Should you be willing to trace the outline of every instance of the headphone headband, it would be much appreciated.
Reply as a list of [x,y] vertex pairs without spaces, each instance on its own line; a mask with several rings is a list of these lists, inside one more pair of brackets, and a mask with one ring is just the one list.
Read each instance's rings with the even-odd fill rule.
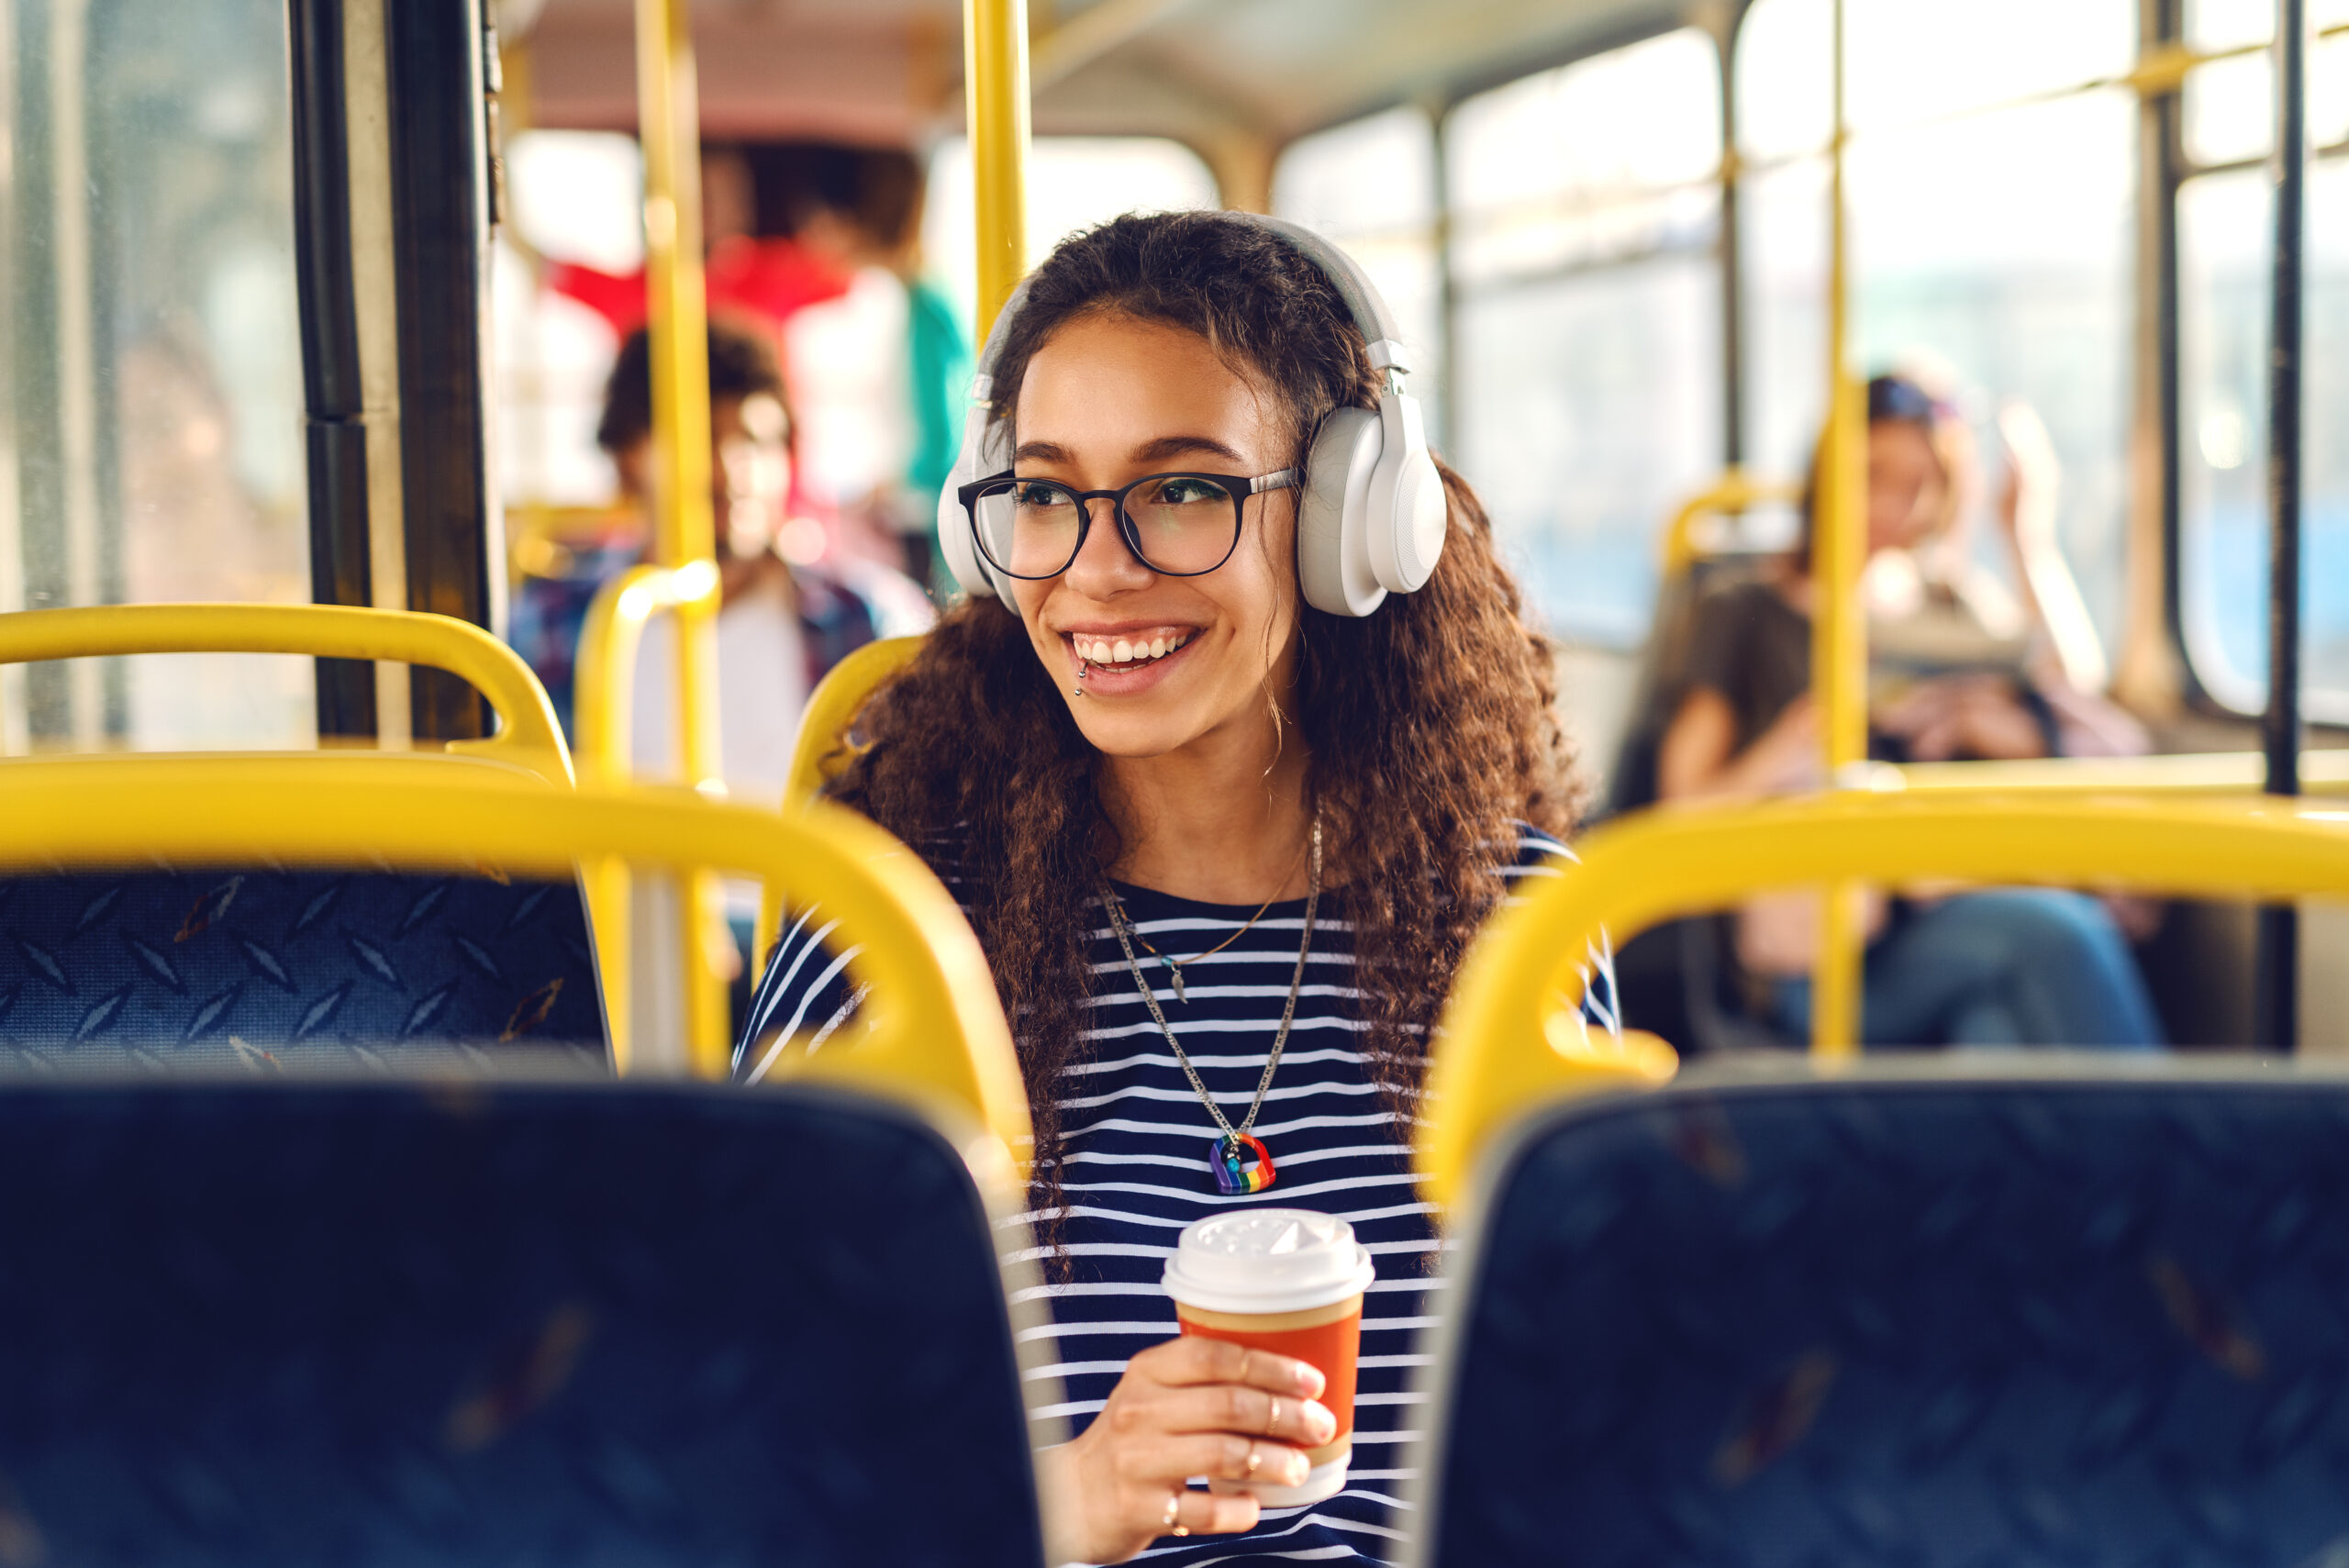
[[[1347,251],[1311,229],[1285,218],[1235,212],[1223,215],[1278,236],[1316,266],[1336,291],[1365,343],[1369,363],[1386,376],[1376,410],[1345,407],[1333,411],[1315,438],[1300,497],[1298,555],[1301,586],[1309,604],[1332,614],[1358,617],[1371,613],[1389,592],[1412,592],[1426,583],[1442,548],[1448,517],[1442,484],[1426,446],[1420,410],[1404,386],[1410,361],[1395,318],[1366,271]],[[960,505],[958,489],[1008,462],[994,416],[995,378],[1009,329],[1029,301],[1032,272],[1007,298],[976,357],[960,455],[938,501],[940,541],[943,558],[966,593],[1008,597],[1008,587],[987,568],[969,533],[974,522]]]

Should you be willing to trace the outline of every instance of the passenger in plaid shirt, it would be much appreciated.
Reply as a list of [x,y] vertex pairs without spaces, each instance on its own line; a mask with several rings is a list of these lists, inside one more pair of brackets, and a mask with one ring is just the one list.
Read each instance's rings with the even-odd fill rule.
[[[807,564],[787,561],[779,550],[792,495],[791,425],[772,339],[762,331],[713,321],[709,333],[713,480],[723,602],[718,622],[723,771],[739,798],[779,798],[799,713],[818,679],[844,655],[877,637],[919,632],[930,622],[930,606],[912,581],[874,562]],[[645,557],[641,532],[574,550],[562,574],[526,578],[510,608],[509,639],[545,684],[568,730],[572,723],[576,649],[589,604],[601,586]],[[640,328],[625,339],[613,370],[596,439],[616,462],[624,493],[640,500],[648,495],[651,426],[648,340]],[[656,778],[674,773],[671,629],[662,617],[648,627],[637,671],[634,749],[639,774]]]

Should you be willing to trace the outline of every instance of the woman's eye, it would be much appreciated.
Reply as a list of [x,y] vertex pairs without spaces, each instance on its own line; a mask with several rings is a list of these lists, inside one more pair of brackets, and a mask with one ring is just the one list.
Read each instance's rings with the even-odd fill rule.
[[1226,494],[1221,488],[1203,480],[1178,477],[1167,480],[1159,486],[1155,499],[1158,504],[1174,506],[1206,503],[1226,499]]
[[1052,508],[1073,504],[1073,496],[1064,487],[1041,482],[1028,482],[1015,487],[1017,504],[1025,508]]

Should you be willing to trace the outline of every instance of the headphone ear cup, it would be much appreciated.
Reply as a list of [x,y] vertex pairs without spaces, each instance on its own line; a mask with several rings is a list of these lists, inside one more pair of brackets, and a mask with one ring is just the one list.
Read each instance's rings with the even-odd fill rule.
[[1388,392],[1381,396],[1378,416],[1384,440],[1378,470],[1369,486],[1368,557],[1376,579],[1387,590],[1408,594],[1425,586],[1441,555],[1448,526],[1448,503],[1439,473],[1426,445],[1422,416],[1417,400],[1407,393]]
[[1373,567],[1370,546],[1370,493],[1386,439],[1378,411],[1343,406],[1330,413],[1316,434],[1299,501],[1297,553],[1301,591],[1309,606],[1332,615],[1361,618],[1374,612],[1387,595]]
[[986,465],[1000,442],[990,429],[989,410],[976,403],[966,412],[961,452],[941,489],[937,510],[938,538],[941,556],[961,589],[971,597],[1009,597],[1008,591],[987,566],[975,547],[970,516],[958,496],[961,486],[995,471]]

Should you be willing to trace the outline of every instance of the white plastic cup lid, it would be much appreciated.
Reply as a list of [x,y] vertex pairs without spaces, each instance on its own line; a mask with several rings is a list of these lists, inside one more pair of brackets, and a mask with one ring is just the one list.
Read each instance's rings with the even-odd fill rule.
[[1220,1214],[1186,1227],[1163,1273],[1163,1288],[1179,1304],[1211,1311],[1240,1313],[1281,1313],[1330,1305],[1364,1291],[1375,1275],[1368,1251],[1356,1242],[1351,1225],[1332,1216],[1302,1209],[1264,1207]]

